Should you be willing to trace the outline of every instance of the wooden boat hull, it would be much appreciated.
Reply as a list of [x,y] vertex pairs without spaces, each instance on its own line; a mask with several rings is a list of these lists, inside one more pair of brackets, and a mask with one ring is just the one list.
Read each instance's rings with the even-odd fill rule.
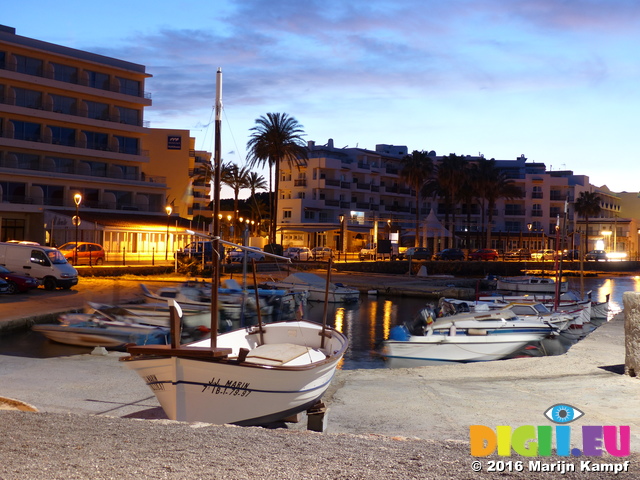
[[[264,346],[285,350],[305,349],[305,353],[292,359],[271,354],[270,358],[261,358],[258,345],[259,338],[257,334],[239,330],[217,336],[217,346],[221,348],[231,348],[233,352],[227,360],[217,360],[168,356],[134,356],[124,359],[128,367],[135,371],[149,386],[158,399],[168,418],[179,421],[211,423],[215,424],[260,425],[306,410],[320,399],[328,387],[348,344],[346,337],[339,332],[331,330],[331,338],[324,339],[327,343],[324,349],[320,352],[320,325],[303,321],[299,322],[280,322],[263,326],[264,332]],[[250,348],[249,357],[243,361],[236,358],[240,348]],[[208,340],[190,345],[207,348]]]

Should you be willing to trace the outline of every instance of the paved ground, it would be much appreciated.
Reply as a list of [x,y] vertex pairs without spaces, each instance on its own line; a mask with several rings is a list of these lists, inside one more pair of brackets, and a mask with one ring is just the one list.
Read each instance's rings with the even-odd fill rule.
[[[631,457],[538,457],[546,469],[575,463],[580,471],[580,460],[591,461],[592,465],[609,464],[624,468],[625,459],[632,462],[617,478],[639,478],[640,466],[640,379],[624,376],[624,322],[620,315],[560,356],[519,359],[487,363],[391,370],[387,369],[339,371],[325,400],[329,408],[325,434],[305,431],[305,421],[277,430],[168,423],[150,390],[118,360],[120,353],[42,359],[0,356],[0,396],[22,400],[36,407],[40,413],[0,412],[0,480],[27,478],[388,478],[613,478],[612,472],[531,473],[537,464],[516,456],[499,458],[508,461],[526,460],[521,472],[488,472],[498,458],[474,458],[469,451],[469,426],[474,425],[497,426],[552,425],[543,415],[550,406],[561,403],[579,408],[585,416],[571,424],[571,447],[582,448],[581,426],[630,426]],[[482,474],[472,471],[475,461],[481,461]]]

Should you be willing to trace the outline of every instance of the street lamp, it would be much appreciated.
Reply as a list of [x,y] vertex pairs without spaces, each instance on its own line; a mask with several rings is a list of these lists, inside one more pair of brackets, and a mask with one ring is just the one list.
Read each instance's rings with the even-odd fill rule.
[[529,233],[529,244],[530,246],[529,251],[533,250],[535,249],[531,247],[531,233],[533,225],[532,223],[528,223],[527,226]]
[[344,252],[344,222],[345,216],[342,214],[339,215],[340,229],[340,245],[339,254]]
[[74,260],[74,264],[78,265],[77,264],[78,238],[80,219],[79,214],[79,206],[82,200],[82,196],[80,193],[76,193],[73,198],[74,198],[74,202],[76,206],[76,213],[74,219],[73,217],[73,222],[75,226],[75,243]]
[[169,259],[168,258],[169,233],[170,223],[170,217],[172,213],[172,207],[168,204],[165,208],[165,210],[167,214],[167,230],[166,239],[165,260]]

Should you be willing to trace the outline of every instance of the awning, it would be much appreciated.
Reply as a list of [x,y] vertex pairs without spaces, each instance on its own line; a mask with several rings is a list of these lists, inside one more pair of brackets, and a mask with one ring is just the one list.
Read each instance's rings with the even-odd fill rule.
[[279,232],[290,231],[296,232],[315,233],[337,230],[340,228],[333,228],[325,226],[310,227],[292,226],[294,225],[285,227],[280,227],[276,230]]

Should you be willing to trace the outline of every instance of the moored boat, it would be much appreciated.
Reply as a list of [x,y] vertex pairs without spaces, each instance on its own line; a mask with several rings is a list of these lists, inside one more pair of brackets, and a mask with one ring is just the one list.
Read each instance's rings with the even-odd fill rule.
[[505,358],[528,343],[538,341],[547,336],[558,332],[557,327],[544,321],[520,319],[509,309],[490,310],[486,312],[477,312],[461,313],[436,319],[434,311],[426,307],[415,320],[392,328],[388,339],[384,341],[384,355],[390,367],[410,367],[448,363],[489,361]]
[[[263,324],[260,309],[257,309],[258,326],[218,334],[218,320],[220,267],[219,262],[213,262],[211,297],[212,311],[211,325],[212,335],[210,339],[182,345],[180,337],[181,307],[174,299],[169,299],[171,332],[170,345],[129,347],[130,356],[121,359],[149,385],[169,418],[174,420],[207,422],[216,424],[259,425],[282,419],[313,407],[320,399],[328,387],[348,345],[348,340],[342,333],[326,325],[326,311],[322,325],[302,320]],[[214,176],[221,178],[220,124],[221,120],[221,68],[216,81]],[[212,232],[219,232],[220,181],[214,183]],[[214,235],[211,240],[211,250],[219,254],[222,243],[246,250],[252,247],[231,244]],[[329,284],[331,260],[329,260],[327,278]],[[265,255],[289,260],[264,251]]]
[[79,320],[55,324],[40,324],[32,326],[32,330],[40,333],[49,339],[56,342],[70,345],[90,347],[98,347],[121,348],[127,345],[159,345],[168,343],[169,329],[143,325],[134,325],[95,318],[88,320]]
[[295,292],[308,292],[308,301],[314,301],[325,302],[325,297],[329,303],[346,303],[358,301],[360,292],[357,289],[351,288],[340,283],[330,283],[327,290],[326,280],[315,274],[307,272],[297,272],[288,276],[282,280],[267,282],[264,285],[274,288],[284,289]]
[[[496,288],[501,291],[506,291],[518,293],[543,293],[554,294],[556,291],[556,281],[551,278],[532,276],[528,276],[502,277],[498,278]],[[560,292],[563,293],[568,290],[568,283],[565,281],[561,281],[559,287]]]

